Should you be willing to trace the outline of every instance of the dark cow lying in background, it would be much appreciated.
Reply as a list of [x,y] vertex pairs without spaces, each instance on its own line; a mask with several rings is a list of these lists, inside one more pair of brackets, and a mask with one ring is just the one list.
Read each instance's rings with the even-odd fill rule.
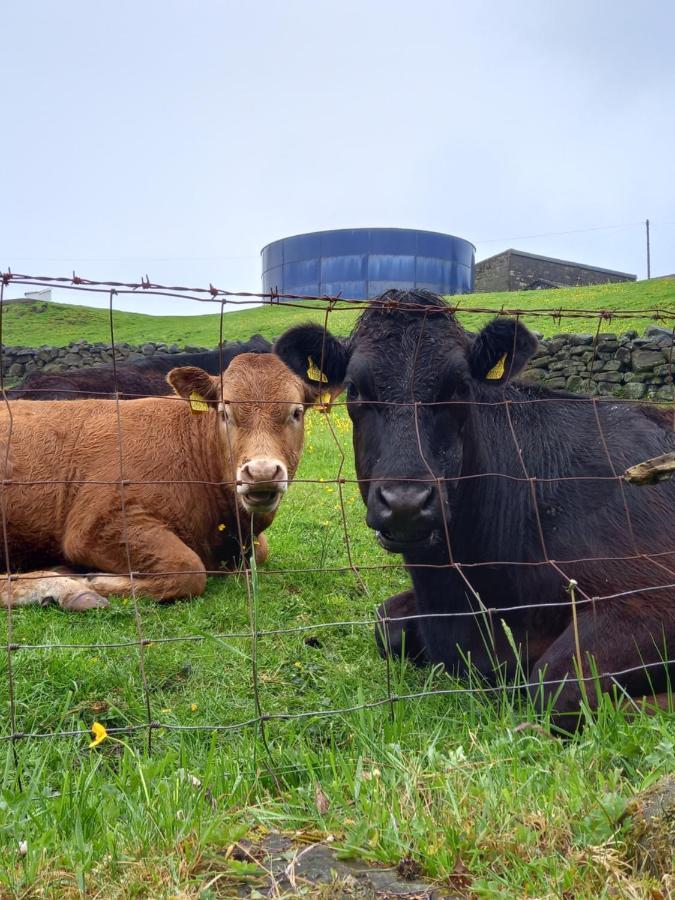
[[344,384],[353,427],[357,474],[369,524],[386,550],[403,554],[414,588],[387,600],[380,609],[385,644],[395,653],[403,651],[414,659],[443,664],[454,673],[465,673],[467,659],[488,678],[517,675],[517,663],[502,622],[510,628],[532,682],[547,681],[547,699],[561,687],[555,705],[559,713],[578,711],[581,690],[574,674],[576,645],[569,586],[574,579],[580,653],[586,677],[594,659],[605,691],[614,682],[633,696],[662,691],[675,668],[659,662],[675,657],[675,482],[637,489],[621,482],[626,467],[675,448],[672,420],[652,409],[610,400],[596,400],[510,379],[523,369],[538,343],[524,326],[511,319],[496,319],[475,336],[464,331],[441,298],[427,292],[387,292],[361,315],[351,336],[340,341],[313,324],[293,328],[278,340],[275,350],[299,376],[304,376],[308,357],[319,360],[330,385]]
[[[222,376],[214,376],[197,367],[174,368],[167,377],[177,397],[114,401],[106,400],[14,401],[0,405],[0,466],[11,570],[27,573],[10,583],[0,577],[0,605],[57,602],[65,609],[80,610],[106,605],[106,594],[130,592],[129,565],[138,591],[161,600],[199,595],[205,589],[207,570],[217,570],[223,561],[235,565],[257,535],[256,559],[263,561],[267,550],[262,532],[271,524],[280,501],[296,471],[302,449],[304,406],[315,394],[272,353],[236,355]],[[62,564],[95,574],[90,578],[44,567]]]
[[172,354],[168,353],[156,354],[146,359],[120,362],[114,370],[111,364],[60,372],[33,371],[21,382],[6,392],[9,399],[47,400],[97,398],[104,399],[114,397],[115,389],[119,390],[121,396],[129,399],[142,396],[159,396],[171,394],[171,389],[166,378],[169,371],[178,366],[197,366],[212,376],[227,368],[232,359],[243,353],[271,353],[272,344],[257,333],[246,342],[236,341],[226,343],[220,348],[201,352]]

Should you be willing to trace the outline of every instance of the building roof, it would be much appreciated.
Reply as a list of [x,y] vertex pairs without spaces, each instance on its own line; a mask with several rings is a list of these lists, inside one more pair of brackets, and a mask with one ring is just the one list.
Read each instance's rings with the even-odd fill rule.
[[637,276],[631,273],[595,266],[567,260],[540,255],[525,251],[510,248],[476,263],[477,266],[484,262],[503,256],[507,254],[575,267],[576,268],[590,270],[609,274],[616,275],[635,280]]

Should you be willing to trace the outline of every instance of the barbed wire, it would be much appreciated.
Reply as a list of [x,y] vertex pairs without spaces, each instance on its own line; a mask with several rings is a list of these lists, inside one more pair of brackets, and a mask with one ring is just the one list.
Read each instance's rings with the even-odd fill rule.
[[[357,301],[338,295],[307,295],[277,292],[228,291],[211,285],[207,288],[180,286],[165,286],[156,284],[147,279],[136,282],[98,281],[83,278],[74,274],[69,277],[33,276],[8,272],[0,273],[0,279],[4,285],[17,284],[39,287],[61,285],[73,291],[89,291],[99,293],[114,291],[113,296],[148,294],[209,303],[247,304],[256,299],[265,304],[272,304],[307,310],[332,311],[340,304],[347,304],[350,310],[363,311],[379,304],[386,308],[388,302],[379,300]],[[432,311],[429,315],[453,313],[537,317],[554,318],[599,318],[604,321],[638,318],[668,321],[675,321],[675,309],[664,309],[660,307],[629,309],[586,309],[571,307],[513,308],[503,305],[499,307],[475,305],[465,306],[462,301],[464,296],[477,296],[473,294],[454,297],[445,309]],[[400,302],[396,307],[402,311],[423,313],[429,308],[412,302]]]
[[[349,705],[292,712],[266,711],[261,698],[258,641],[340,628],[379,628],[422,620],[472,620],[484,623],[494,641],[494,617],[531,610],[571,610],[575,623],[578,610],[592,609],[592,613],[642,595],[665,596],[669,601],[675,588],[675,548],[641,552],[621,470],[614,462],[599,410],[606,404],[635,404],[627,398],[532,396],[514,398],[506,395],[506,383],[495,399],[431,401],[360,400],[363,405],[412,408],[418,452],[427,471],[427,477],[346,478],[346,455],[330,418],[326,419],[336,459],[334,478],[296,478],[295,484],[337,486],[339,516],[335,519],[342,534],[347,564],[263,569],[244,558],[238,569],[145,570],[133,565],[126,499],[128,490],[137,485],[165,487],[184,485],[237,489],[240,479],[136,479],[127,470],[121,398],[146,398],[147,394],[118,391],[118,355],[114,311],[115,298],[126,295],[169,297],[219,305],[220,397],[225,400],[222,359],[225,309],[258,299],[259,303],[324,312],[320,371],[324,371],[325,343],[331,313],[344,308],[357,312],[379,305],[388,309],[389,300],[346,303],[342,297],[232,291],[215,288],[155,285],[147,276],[139,282],[95,281],[78,276],[60,277],[15,274],[10,271],[0,274],[0,387],[8,421],[2,465],[0,514],[8,596],[6,657],[7,663],[9,730],[0,740],[11,745],[15,768],[20,771],[17,746],[27,739],[83,738],[85,730],[24,731],[19,727],[17,681],[13,660],[17,653],[92,650],[136,650],[144,722],[106,729],[112,735],[144,733],[151,753],[153,732],[233,732],[253,729],[261,741],[269,774],[276,780],[274,761],[266,729],[275,722],[340,716],[430,697],[514,693],[559,687],[574,679],[581,686],[597,682],[617,684],[633,673],[675,666],[675,660],[662,653],[658,661],[641,661],[639,665],[593,671],[578,651],[576,672],[557,679],[517,680],[512,683],[467,685],[402,692],[394,690],[388,654],[384,663],[385,696]],[[68,290],[106,295],[115,390],[110,392],[115,426],[114,464],[119,477],[107,479],[69,478],[22,479],[11,476],[10,452],[15,426],[12,404],[5,389],[3,330],[4,288],[12,283],[36,287],[57,286]],[[11,516],[6,500],[8,487],[75,486],[115,487],[121,502],[122,535],[135,633],[134,640],[36,643],[16,641],[12,594],[15,584],[39,578],[39,574],[13,572],[8,527]],[[395,480],[434,485],[443,499],[446,486],[479,479],[500,479],[529,486],[533,529],[540,546],[540,558],[461,561],[453,548],[446,515],[440,539],[448,560],[438,563],[360,563],[351,546],[344,488]],[[398,616],[387,614],[274,628],[259,627],[255,586],[258,579],[307,574],[350,574],[359,592],[368,592],[364,573],[388,570],[411,571],[418,569],[453,571],[459,576],[472,603],[466,609]],[[154,715],[145,655],[148,646],[209,641],[250,640],[252,715],[238,722],[188,725],[163,722]],[[241,578],[246,592],[249,629],[197,634],[147,636],[138,587],[148,577],[200,574]],[[548,550],[537,485],[555,485],[565,482],[617,484],[632,551],[614,555],[590,555],[559,559]],[[521,472],[484,471],[451,477],[437,475],[424,455],[420,407],[467,405],[502,408]],[[539,475],[528,470],[511,412],[523,405],[559,403],[591,404],[601,446],[610,474]],[[415,350],[416,359],[428,321],[442,313],[500,314],[514,318],[597,319],[591,368],[596,361],[602,326],[614,320],[634,318],[671,323],[675,335],[675,308],[625,309],[538,308],[526,309],[464,304],[464,298],[453,298],[444,310],[409,302],[397,303],[397,309],[421,315],[422,323]],[[522,568],[549,567],[567,588],[569,599],[517,603],[501,607],[485,605],[467,573],[496,566]],[[628,564],[640,561],[660,573],[660,582],[588,595],[568,572],[585,563]],[[253,540],[250,527],[235,502],[232,529],[241,548]],[[120,573],[99,572],[54,573],[54,578],[118,577]],[[228,435],[229,471],[236,472],[234,451]],[[167,395],[160,400],[190,402],[181,397]],[[261,405],[280,402],[259,397],[255,402]],[[670,373],[672,382],[674,349],[670,349]],[[73,398],[90,392],[72,389]],[[343,408],[346,401],[331,404]],[[251,402],[233,399],[227,403]],[[639,401],[658,405],[656,400]]]

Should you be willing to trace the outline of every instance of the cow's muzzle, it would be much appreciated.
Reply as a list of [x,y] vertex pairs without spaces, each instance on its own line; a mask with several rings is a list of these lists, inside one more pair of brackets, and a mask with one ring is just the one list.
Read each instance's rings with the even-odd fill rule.
[[288,487],[288,474],[286,466],[278,459],[257,458],[248,461],[237,470],[237,493],[242,504],[248,513],[270,513],[276,509]]
[[436,519],[435,489],[431,484],[420,482],[388,482],[380,484],[374,483],[370,491],[366,521],[369,527],[376,531],[377,540],[387,551],[400,553],[424,546],[428,543],[437,524]]

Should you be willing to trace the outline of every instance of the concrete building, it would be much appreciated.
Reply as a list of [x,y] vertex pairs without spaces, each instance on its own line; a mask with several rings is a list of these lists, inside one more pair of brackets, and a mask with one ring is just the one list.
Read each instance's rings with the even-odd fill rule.
[[508,249],[500,253],[476,263],[474,271],[474,288],[475,292],[513,291],[634,281],[637,275],[543,256],[512,249]]

